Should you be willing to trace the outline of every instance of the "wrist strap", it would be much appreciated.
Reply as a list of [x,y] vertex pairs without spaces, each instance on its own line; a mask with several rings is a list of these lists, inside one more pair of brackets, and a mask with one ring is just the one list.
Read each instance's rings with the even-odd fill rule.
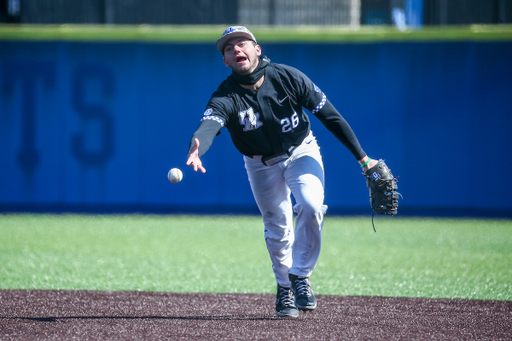
[[363,169],[367,164],[368,166],[368,164],[371,160],[370,156],[367,161],[362,165],[361,166]]

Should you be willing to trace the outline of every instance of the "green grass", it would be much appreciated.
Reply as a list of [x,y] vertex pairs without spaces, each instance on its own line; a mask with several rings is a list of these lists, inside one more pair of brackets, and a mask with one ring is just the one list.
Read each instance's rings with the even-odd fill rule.
[[[391,26],[363,26],[356,28],[344,26],[249,26],[257,38],[259,43],[285,42],[326,43],[361,43],[391,41],[401,42],[410,41],[512,41],[512,25],[467,25],[465,26],[435,26],[418,29],[401,31]],[[32,25],[0,24],[0,40],[37,41],[94,41],[98,42],[129,41],[161,43],[211,43],[217,41],[222,31],[229,25],[200,25],[196,26],[184,25],[84,25],[73,24],[59,25]]]
[[[274,293],[275,283],[263,236],[261,217],[249,216],[114,215],[66,215],[8,214],[0,216],[0,289],[138,290],[180,292],[219,292]],[[313,287],[317,294],[457,298],[512,300],[512,220],[438,219],[376,217],[377,234],[373,232],[370,217],[326,217],[323,235],[324,241],[319,263],[312,277]]]

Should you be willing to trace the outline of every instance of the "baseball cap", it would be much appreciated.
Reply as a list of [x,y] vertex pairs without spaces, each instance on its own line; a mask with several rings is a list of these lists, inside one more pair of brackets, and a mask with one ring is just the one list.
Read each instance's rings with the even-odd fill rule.
[[229,39],[236,37],[244,37],[254,41],[256,44],[256,39],[252,33],[244,26],[231,26],[226,29],[223,33],[219,39],[216,44],[217,49],[223,54],[223,50],[224,46]]

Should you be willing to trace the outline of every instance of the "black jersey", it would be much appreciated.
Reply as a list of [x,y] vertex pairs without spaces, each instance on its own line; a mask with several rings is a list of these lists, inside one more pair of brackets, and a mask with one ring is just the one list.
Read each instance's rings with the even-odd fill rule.
[[310,124],[308,116],[302,108],[305,108],[315,115],[326,103],[326,96],[307,76],[297,69],[286,65],[271,63],[265,69],[265,78],[260,88],[256,90],[245,89],[233,80],[230,75],[213,94],[208,104],[201,121],[213,120],[229,130],[234,146],[243,154],[248,156],[261,155],[273,155],[286,152],[290,147],[300,145],[309,132]]

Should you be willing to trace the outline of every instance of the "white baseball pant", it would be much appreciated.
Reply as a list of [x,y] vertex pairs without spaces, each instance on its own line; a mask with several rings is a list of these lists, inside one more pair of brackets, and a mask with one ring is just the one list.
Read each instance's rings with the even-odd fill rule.
[[[245,165],[254,197],[262,215],[265,228],[265,239],[272,263],[273,269],[277,283],[284,287],[290,287],[288,273],[300,276],[310,276],[317,263],[321,248],[321,233],[323,225],[323,218],[328,208],[324,203],[324,172],[322,159],[317,141],[311,131],[302,144],[295,149],[290,157],[286,160],[271,166],[266,166],[259,160],[244,156]],[[293,211],[297,214],[294,232],[293,225]],[[296,201],[292,209],[291,193]]]

